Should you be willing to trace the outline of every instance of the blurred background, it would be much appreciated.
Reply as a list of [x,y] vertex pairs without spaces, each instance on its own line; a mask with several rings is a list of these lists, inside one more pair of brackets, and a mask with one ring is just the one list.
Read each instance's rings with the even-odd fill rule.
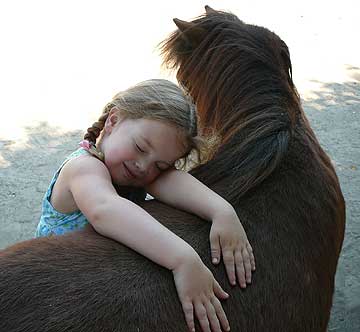
[[54,172],[66,155],[74,150],[84,130],[100,115],[102,108],[115,93],[145,79],[160,77],[174,80],[173,74],[160,67],[161,59],[156,47],[175,27],[172,17],[188,20],[204,13],[204,5],[232,12],[245,22],[267,27],[279,35],[288,44],[292,60],[294,81],[301,95],[304,108],[321,143],[333,160],[339,176],[347,203],[347,228],[343,250],[338,269],[333,312],[329,331],[360,331],[360,251],[359,200],[360,134],[359,130],[360,82],[360,4],[359,0],[325,1],[283,1],[237,0],[207,1],[185,0],[181,1],[45,0],[13,0],[0,2],[0,115],[0,248],[32,237],[40,213],[41,199]]

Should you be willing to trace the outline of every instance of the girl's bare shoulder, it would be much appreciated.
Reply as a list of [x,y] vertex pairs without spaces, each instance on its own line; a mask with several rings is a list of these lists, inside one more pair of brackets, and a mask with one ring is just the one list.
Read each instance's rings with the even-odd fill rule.
[[95,157],[91,155],[82,155],[78,157],[70,160],[64,165],[62,171],[63,175],[71,178],[81,176],[97,176],[106,178],[111,181],[111,178],[107,168],[103,162]]

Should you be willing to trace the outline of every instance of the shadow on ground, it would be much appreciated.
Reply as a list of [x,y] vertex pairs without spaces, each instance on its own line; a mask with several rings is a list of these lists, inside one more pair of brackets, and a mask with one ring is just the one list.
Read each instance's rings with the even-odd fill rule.
[[348,76],[352,79],[342,84],[336,83],[320,83],[320,90],[312,91],[313,99],[303,101],[303,107],[322,146],[332,159],[335,165],[345,199],[347,216],[345,237],[341,256],[339,262],[336,279],[336,289],[329,331],[353,332],[359,329],[360,323],[360,250],[359,242],[360,238],[360,227],[359,223],[360,215],[360,185],[359,181],[360,161],[360,68],[352,66],[347,66]]
[[[334,162],[340,180],[347,205],[347,223],[345,239],[336,277],[336,289],[329,331],[354,332],[360,325],[360,266],[359,262],[360,252],[360,225],[356,222],[360,216],[359,200],[360,196],[359,176],[360,164],[360,152],[359,148],[360,136],[360,68],[348,66],[349,76],[352,80],[343,84],[333,83],[320,84],[319,91],[314,91],[312,100],[303,100],[304,109],[322,145]],[[54,172],[68,154],[75,149],[83,134],[79,131],[65,132],[46,123],[41,123],[36,126],[26,128],[27,142],[20,146],[12,141],[0,141],[0,226],[1,230],[0,239],[0,248],[32,237],[40,214],[41,199]]]

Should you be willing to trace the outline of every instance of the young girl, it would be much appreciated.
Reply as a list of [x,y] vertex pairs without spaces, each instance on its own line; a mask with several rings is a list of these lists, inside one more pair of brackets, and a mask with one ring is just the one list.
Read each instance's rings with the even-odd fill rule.
[[159,200],[195,214],[212,222],[210,238],[213,262],[218,263],[222,254],[230,282],[235,286],[237,277],[241,287],[251,282],[251,271],[255,269],[254,256],[244,230],[232,206],[189,174],[175,169],[175,162],[187,158],[192,150],[199,150],[200,139],[197,134],[196,116],[194,106],[176,85],[166,80],[148,80],[117,94],[105,108],[101,117],[87,131],[81,148],[69,156],[56,173],[44,198],[42,213],[36,234],[38,236],[56,235],[81,228],[90,223],[97,232],[124,244],[172,271],[179,296],[189,328],[194,331],[194,311],[204,331],[221,331],[220,326],[229,331],[229,324],[219,300],[227,298],[228,294],[224,292],[192,247],[161,224],[135,203],[143,189]]

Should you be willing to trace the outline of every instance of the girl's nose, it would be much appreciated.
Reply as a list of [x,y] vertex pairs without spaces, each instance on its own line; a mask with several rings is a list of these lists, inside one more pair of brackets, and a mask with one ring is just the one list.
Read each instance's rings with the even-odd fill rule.
[[149,169],[149,163],[145,160],[138,160],[136,161],[135,162],[135,166],[136,172],[137,172],[139,176],[143,176],[147,174]]

